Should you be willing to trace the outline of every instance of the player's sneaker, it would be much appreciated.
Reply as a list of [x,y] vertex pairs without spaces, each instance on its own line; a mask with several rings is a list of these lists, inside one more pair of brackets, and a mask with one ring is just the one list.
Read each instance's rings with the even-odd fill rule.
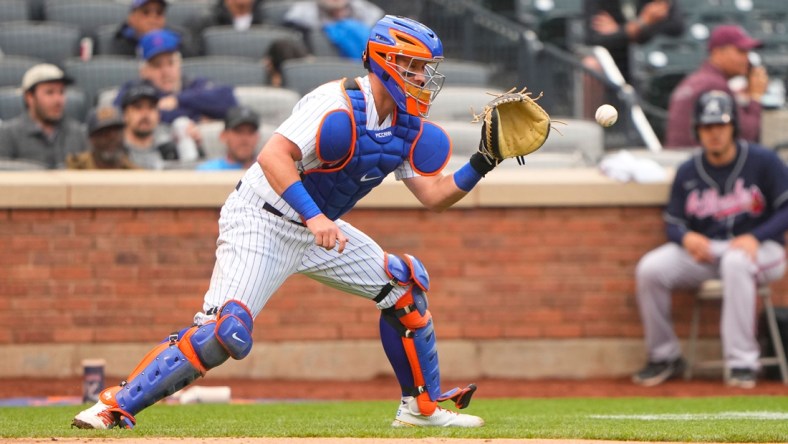
[[673,361],[653,362],[648,362],[646,366],[633,376],[633,382],[640,385],[648,387],[659,385],[669,379],[682,375],[686,367],[686,362],[681,356]]
[[755,370],[747,368],[732,368],[730,374],[726,380],[726,384],[731,387],[735,387],[747,389],[753,389],[756,385],[756,374]]
[[133,427],[135,423],[133,416],[125,412],[118,407],[114,394],[121,388],[119,387],[112,387],[101,392],[98,403],[76,415],[72,421],[72,427],[76,427],[82,429],[98,429],[102,430],[109,429],[118,426],[129,428]]
[[433,414],[429,416],[425,416],[421,414],[416,401],[415,397],[404,397],[401,402],[394,420],[391,427],[480,427],[484,425],[484,420],[479,417],[471,415],[459,413],[444,409],[438,406]]

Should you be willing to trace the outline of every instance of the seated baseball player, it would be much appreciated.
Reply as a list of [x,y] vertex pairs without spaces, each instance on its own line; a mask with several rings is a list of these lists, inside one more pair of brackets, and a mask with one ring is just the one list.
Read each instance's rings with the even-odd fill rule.
[[[527,120],[493,117],[482,126],[482,134],[495,133],[497,137],[482,142],[493,150],[473,154],[469,162],[451,175],[441,173],[451,154],[451,141],[441,128],[423,119],[445,80],[436,68],[443,57],[442,42],[432,30],[411,19],[387,15],[374,26],[362,59],[370,74],[354,79],[343,79],[320,86],[299,101],[290,117],[280,125],[226,201],[221,212],[214,273],[201,310],[194,318],[194,323],[171,335],[153,349],[123,383],[102,391],[99,402],[76,415],[72,425],[82,428],[106,429],[118,425],[133,426],[136,415],[146,407],[184,387],[228,359],[244,359],[252,350],[254,320],[284,281],[293,274],[301,274],[333,288],[368,300],[380,311],[379,326],[382,345],[400,385],[401,396],[392,427],[481,427],[485,422],[479,417],[443,408],[438,404],[450,400],[459,410],[468,407],[476,386],[444,390],[441,386],[437,341],[427,297],[431,282],[425,264],[413,255],[388,253],[367,234],[340,218],[392,172],[429,210],[443,211],[461,199],[503,159],[490,152],[502,152],[497,122],[519,121],[527,134],[542,134],[536,143],[522,143],[530,149],[540,146],[547,134],[544,127],[529,127]],[[508,105],[524,101],[525,96],[516,94],[506,98]],[[514,149],[512,157],[524,153]]]
[[723,283],[723,297],[720,327],[727,385],[743,388],[755,388],[759,363],[760,350],[756,335],[756,286],[777,280],[785,274],[785,232],[788,228],[788,172],[784,164],[772,150],[739,138],[737,106],[733,97],[723,90],[712,90],[701,95],[696,104],[693,122],[695,134],[703,150],[678,167],[664,216],[669,242],[647,253],[636,266],[637,300],[644,328],[648,359],[646,365],[632,377],[635,384],[654,386],[682,374],[686,364],[670,320],[671,294],[674,289],[697,289],[707,279],[720,279]]

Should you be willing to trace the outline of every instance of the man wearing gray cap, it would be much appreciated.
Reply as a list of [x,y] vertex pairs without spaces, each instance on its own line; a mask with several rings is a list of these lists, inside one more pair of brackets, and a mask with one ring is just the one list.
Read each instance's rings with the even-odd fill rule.
[[198,165],[196,169],[205,171],[228,170],[239,170],[249,168],[256,159],[258,146],[260,139],[259,127],[260,123],[260,116],[249,107],[232,107],[228,112],[224,122],[224,129],[219,137],[226,148],[225,156],[206,161]]
[[0,159],[22,160],[34,162],[48,169],[59,169],[64,167],[66,158],[69,153],[76,153],[87,150],[88,146],[84,130],[80,122],[64,116],[66,96],[64,87],[72,81],[57,67],[50,64],[39,64],[31,68],[24,74],[21,86],[26,112],[0,126]]

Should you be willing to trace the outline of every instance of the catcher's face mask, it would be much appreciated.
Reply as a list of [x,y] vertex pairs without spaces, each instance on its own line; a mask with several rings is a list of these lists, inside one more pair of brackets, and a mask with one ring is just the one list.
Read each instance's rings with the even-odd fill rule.
[[407,97],[406,101],[414,100],[418,115],[426,118],[432,102],[438,94],[442,87],[445,79],[445,76],[437,71],[439,60],[433,59],[425,59],[414,57],[392,56],[397,61],[393,62],[387,60],[387,64],[397,71],[401,78],[405,93]]
[[403,17],[388,15],[379,21],[373,28],[364,57],[365,64],[371,72],[379,78],[400,109],[408,114],[426,117],[431,103],[443,85],[443,76],[437,72],[437,64],[443,60],[443,50],[441,42],[433,31],[416,21]]

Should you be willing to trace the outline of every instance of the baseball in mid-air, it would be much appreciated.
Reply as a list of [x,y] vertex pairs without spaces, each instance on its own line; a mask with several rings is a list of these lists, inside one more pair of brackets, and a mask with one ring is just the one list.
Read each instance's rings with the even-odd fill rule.
[[609,127],[613,125],[617,120],[618,116],[618,112],[614,106],[607,104],[603,104],[596,110],[595,115],[596,120],[601,126],[605,127]]

